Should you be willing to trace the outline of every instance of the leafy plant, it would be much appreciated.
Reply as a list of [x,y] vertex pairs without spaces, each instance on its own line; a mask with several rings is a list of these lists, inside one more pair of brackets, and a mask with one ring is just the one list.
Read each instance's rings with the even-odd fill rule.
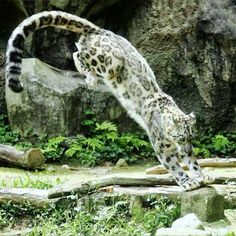
[[46,144],[42,146],[42,149],[44,154],[47,158],[48,159],[57,160],[59,156],[60,157],[61,157],[65,151],[65,146],[64,148],[63,144],[67,139],[66,137],[60,136],[58,137],[49,139],[47,143]]
[[222,135],[218,134],[216,135],[212,138],[212,142],[213,148],[217,151],[221,151],[219,152],[225,153],[230,144],[230,142],[228,138]]
[[[152,159],[156,160],[156,157],[148,139],[144,133],[119,133],[116,125],[108,121],[98,122],[94,113],[90,110],[86,110],[84,118],[81,124],[83,133],[74,137],[65,137],[61,136],[49,139],[46,137],[36,137],[32,130],[27,131],[29,138],[27,140],[21,137],[18,131],[11,131],[6,116],[0,115],[0,143],[13,145],[23,151],[36,146],[42,149],[47,161],[59,161],[73,159],[86,166],[94,166],[106,161],[116,163],[118,159],[123,158],[129,163],[136,163],[140,160],[148,159]],[[207,158],[216,156],[225,157],[236,156],[236,132],[228,132],[224,131],[217,133],[212,132],[212,130],[208,130],[205,134],[199,134],[193,142],[195,155]]]
[[207,158],[217,156],[223,157],[227,157],[234,156],[236,153],[236,132],[227,132],[213,133],[210,129],[209,131],[204,134],[204,135],[200,134],[196,137],[193,143],[194,147],[194,151],[195,155],[200,156]]
[[84,112],[84,118],[82,122],[81,121],[82,134],[83,132],[85,136],[92,135],[94,132],[96,126],[97,120],[95,114],[92,110],[88,109]]
[[210,153],[212,152],[208,151],[210,150],[204,147],[195,147],[194,146],[193,151],[196,156],[201,156],[205,158],[210,158],[212,154]]
[[139,138],[137,135],[128,133],[119,135],[116,125],[107,121],[100,123],[96,123],[95,128],[92,135],[90,135],[87,137],[80,135],[73,139],[69,139],[71,140],[66,143],[70,143],[69,148],[64,152],[67,157],[79,159],[82,165],[93,166],[98,164],[103,161],[107,161],[116,162],[120,158],[124,158],[130,163],[137,161],[140,156],[145,157],[144,153],[147,153],[146,157],[150,157],[153,156],[153,152],[149,142]]
[[142,224],[142,225],[145,230],[146,231],[151,233],[151,235],[154,235],[157,229],[163,227],[169,227],[173,221],[179,217],[180,215],[180,204],[172,201],[172,200],[166,197],[162,197],[158,199],[154,196],[153,198],[152,194],[147,200],[145,207],[141,209],[139,213],[134,215],[133,220],[137,223]]
[[5,144],[15,144],[20,141],[20,136],[18,131],[11,131],[10,127],[7,120],[7,117],[3,115],[0,115],[0,143]]

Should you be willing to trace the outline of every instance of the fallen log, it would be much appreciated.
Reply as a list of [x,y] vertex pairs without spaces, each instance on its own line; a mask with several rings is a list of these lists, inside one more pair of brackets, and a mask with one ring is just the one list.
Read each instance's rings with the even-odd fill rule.
[[32,148],[25,152],[17,150],[16,148],[11,146],[7,145],[0,144],[0,162],[3,162],[8,164],[8,165],[20,167],[30,169],[35,169],[39,168],[44,164],[45,160],[44,156],[41,150],[37,148]]
[[[118,175],[110,175],[105,177],[84,182],[81,182],[75,185],[71,185],[67,183],[61,186],[46,190],[42,190],[30,188],[26,189],[19,188],[5,189],[0,189],[0,204],[10,202],[17,204],[22,204],[27,203],[38,208],[46,208],[51,206],[51,204],[55,204],[58,206],[69,206],[76,198],[72,196],[77,195],[79,198],[99,192],[104,192],[124,194],[147,194],[151,193],[160,194],[168,196],[177,196],[183,192],[180,187],[176,185],[175,181],[169,175],[156,177],[152,177],[145,175],[138,177],[126,177]],[[236,195],[235,194],[235,185],[222,185],[229,181],[229,182],[236,181],[236,178],[224,176],[217,176],[213,186],[220,193],[224,196],[227,206],[235,206]],[[129,187],[135,187],[136,185],[135,191],[128,191]],[[122,188],[122,191],[118,190]]]
[[[209,158],[207,159],[199,159],[198,162],[201,167],[212,167],[216,168],[229,167],[236,167],[236,158],[224,159],[226,158]],[[159,166],[156,166],[146,169],[146,174],[164,174],[168,173],[167,169],[162,165],[157,165]],[[188,169],[186,165],[182,163],[181,162],[181,166],[186,170]]]
[[105,177],[88,181],[86,182],[81,182],[76,185],[70,186],[64,185],[50,190],[48,196],[48,198],[54,198],[72,195],[76,194],[81,195],[92,193],[104,187],[117,185],[129,187],[127,186],[145,186],[166,185],[175,185],[175,181],[170,177],[166,177],[162,176],[160,178],[152,177],[145,176],[137,178],[131,177],[130,178],[113,175],[110,175]]
[[38,208],[42,208],[54,202],[55,201],[49,201],[49,199],[47,197],[47,190],[43,190],[27,188],[3,188],[5,189],[0,189],[0,204],[4,203],[11,202],[15,204],[21,204],[28,203]]
[[48,190],[29,188],[7,188],[1,189],[0,187],[0,204],[5,204],[11,202],[9,203],[20,205],[24,204],[32,206],[36,208],[43,208],[43,209],[52,207],[52,205],[55,205],[64,207],[69,205],[74,202],[74,199],[66,198],[60,198],[48,199],[47,194],[48,196]]
[[[110,176],[79,183],[76,185],[70,186],[66,185],[54,188],[50,190],[49,189],[48,198],[56,198],[61,197],[78,194],[80,196],[81,196],[92,193],[99,190],[100,189],[108,186],[112,186],[116,185],[129,187],[132,186],[160,186],[173,185],[177,185],[173,178],[169,175],[163,176],[150,177],[145,175],[140,177],[124,177],[116,175],[110,175]],[[230,178],[226,176],[220,176],[215,178],[214,184],[222,184],[230,180],[231,181],[236,181],[236,178]]]

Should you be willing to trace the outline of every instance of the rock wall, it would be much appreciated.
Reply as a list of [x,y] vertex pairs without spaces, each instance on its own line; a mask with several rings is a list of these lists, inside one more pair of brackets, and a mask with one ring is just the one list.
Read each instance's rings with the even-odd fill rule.
[[183,110],[188,112],[195,111],[198,119],[198,124],[202,127],[223,128],[235,126],[235,76],[235,50],[236,48],[234,32],[236,28],[234,21],[236,18],[235,9],[236,5],[231,1],[202,1],[190,0],[186,1],[180,0],[170,1],[152,0],[149,4],[145,4],[130,23],[128,29],[128,37],[133,43],[143,54],[148,61],[155,72],[158,82],[165,91],[172,96]]
[[[201,0],[144,0],[127,0],[87,1],[77,0],[43,1],[39,0],[29,1],[24,0],[23,4],[26,10],[30,14],[44,10],[58,9],[63,10],[82,16],[103,27],[111,30],[129,39],[147,60],[154,71],[158,82],[165,92],[171,95],[182,109],[186,112],[194,111],[197,116],[199,127],[203,128],[210,127],[216,129],[227,128],[232,130],[236,128],[236,80],[235,76],[236,38],[236,2],[231,0],[211,0],[207,1]],[[74,49],[74,42],[79,37],[75,34],[56,29],[46,29],[36,32],[28,43],[31,55],[38,58],[47,63],[61,69],[74,69],[73,61],[71,56]],[[121,120],[123,113],[116,117]],[[83,106],[87,106],[85,100]],[[134,121],[128,121],[132,125]],[[99,107],[97,111],[99,117]]]

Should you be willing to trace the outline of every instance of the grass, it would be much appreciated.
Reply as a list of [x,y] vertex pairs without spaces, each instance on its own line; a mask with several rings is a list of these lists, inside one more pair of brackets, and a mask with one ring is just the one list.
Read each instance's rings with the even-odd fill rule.
[[[122,196],[107,196],[102,201],[96,197],[96,195],[80,199],[70,205],[60,204],[59,206],[51,205],[51,207],[46,209],[36,209],[27,202],[21,204],[17,204],[10,202],[0,204],[0,236],[4,231],[18,229],[22,231],[27,230],[24,235],[32,236],[67,235],[102,235],[106,236],[119,235],[137,236],[150,235],[154,235],[157,228],[164,227],[168,227],[180,214],[180,208],[178,203],[173,202],[167,198],[157,199],[151,198],[144,204],[136,210],[136,213],[130,209],[130,201],[128,197]],[[39,179],[26,174],[25,175],[10,179],[0,181],[0,187],[5,188],[27,188],[48,189],[60,183],[61,179],[57,179],[53,182],[46,179]]]
[[47,179],[39,179],[33,178],[28,175],[23,175],[25,176],[19,176],[15,178],[4,180],[6,179],[1,180],[0,182],[0,186],[3,188],[28,188],[45,189],[49,189],[59,184],[61,184],[61,182],[60,178],[58,178],[54,181]]
[[140,236],[147,235],[155,235],[156,229],[164,226],[167,227],[180,215],[180,208],[178,203],[174,203],[170,199],[164,198],[157,200],[150,205],[144,208],[140,208],[138,216],[130,214],[130,204],[128,199],[125,198],[114,202],[114,198],[112,201],[107,201],[105,205],[100,205],[95,201],[96,209],[92,209],[85,208],[85,204],[75,205],[70,208],[58,209],[55,207],[45,210],[40,210],[34,209],[29,205],[14,205],[10,203],[0,206],[0,228],[2,229],[7,227],[16,228],[21,228],[23,224],[25,228],[30,229],[26,235],[31,236],[36,236],[40,235],[44,236],[53,235],[84,235],[88,236],[99,235],[109,236],[114,235]]

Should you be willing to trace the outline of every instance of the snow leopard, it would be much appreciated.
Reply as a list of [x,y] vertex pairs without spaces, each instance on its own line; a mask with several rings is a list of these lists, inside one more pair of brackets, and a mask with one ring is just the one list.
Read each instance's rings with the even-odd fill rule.
[[[102,81],[127,112],[129,116],[135,120],[147,134],[158,159],[167,169],[176,181],[179,186],[185,191],[196,189],[204,185],[214,183],[214,178],[210,176],[204,175],[194,155],[192,146],[193,132],[193,126],[195,122],[195,117],[193,113],[185,114],[176,104],[172,97],[163,92],[159,86],[152,70],[147,62],[136,49],[127,39],[112,32],[99,27],[87,20],[72,14],[60,11],[45,11],[33,15],[26,19],[14,30],[9,38],[6,55],[6,78],[7,84],[13,92],[19,93],[23,91],[23,86],[21,82],[21,68],[23,53],[25,39],[36,30],[47,27],[54,27],[78,33],[80,36],[78,42],[75,43],[77,49],[73,54],[73,58],[75,66],[79,73],[84,77],[90,89],[96,86],[98,81]],[[181,161],[186,164],[193,175],[191,176],[183,170],[180,164]]]

